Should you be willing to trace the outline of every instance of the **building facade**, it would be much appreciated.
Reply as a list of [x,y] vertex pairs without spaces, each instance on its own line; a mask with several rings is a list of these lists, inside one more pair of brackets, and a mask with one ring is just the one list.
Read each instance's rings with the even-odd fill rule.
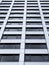
[[49,0],[0,0],[0,65],[42,65],[40,64],[45,65],[49,65]]

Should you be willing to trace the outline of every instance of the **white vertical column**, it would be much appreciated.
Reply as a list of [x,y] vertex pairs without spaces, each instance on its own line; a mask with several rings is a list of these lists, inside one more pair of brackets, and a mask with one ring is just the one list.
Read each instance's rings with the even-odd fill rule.
[[39,8],[42,21],[42,23],[44,31],[46,41],[48,50],[49,53],[49,41],[48,34],[45,22],[43,14],[40,3],[40,0],[38,0],[38,4]]
[[25,48],[25,35],[26,23],[26,10],[27,4],[27,0],[25,0],[24,11],[23,23],[22,30],[22,35],[21,42],[20,55],[19,61],[19,65],[24,65],[24,60]]
[[15,0],[12,0],[12,2],[9,8],[9,11],[8,11],[5,19],[1,29],[0,36],[0,40],[1,40],[5,27],[9,17],[11,11],[14,1]]

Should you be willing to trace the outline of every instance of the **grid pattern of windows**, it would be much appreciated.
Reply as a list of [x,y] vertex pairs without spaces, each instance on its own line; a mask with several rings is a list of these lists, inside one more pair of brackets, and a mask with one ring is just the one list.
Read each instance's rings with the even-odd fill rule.
[[0,0],[0,62],[3,62],[1,63],[0,64],[1,65],[49,65],[49,0]]

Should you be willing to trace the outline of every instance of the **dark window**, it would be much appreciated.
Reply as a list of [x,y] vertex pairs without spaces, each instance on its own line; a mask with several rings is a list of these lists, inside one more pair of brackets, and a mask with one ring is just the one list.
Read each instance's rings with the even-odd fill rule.
[[38,5],[34,5],[32,6],[28,5],[27,7],[38,7]]
[[22,28],[20,27],[13,27],[15,28],[11,27],[13,28],[7,27],[9,28],[5,28],[5,31],[22,31]]
[[43,18],[48,19],[49,19],[49,17],[44,16],[46,17]]
[[9,19],[23,19],[23,17],[9,17]]
[[41,34],[26,34],[26,39],[45,39],[45,36]]
[[0,43],[0,49],[20,49],[20,43]]
[[22,25],[24,23],[20,22],[7,22],[7,25]]
[[7,7],[7,8],[11,6],[0,6],[0,8],[4,7],[3,8]]
[[29,21],[31,22],[26,22],[26,25],[41,25],[43,23],[41,22],[33,22]]
[[41,17],[25,17],[28,19],[41,19]]
[[26,27],[26,31],[43,31],[43,28],[41,27]]
[[0,9],[0,11],[8,11],[10,9]]
[[38,3],[34,2],[33,4],[32,2],[30,3],[31,2],[27,3],[27,5],[31,5],[32,3],[32,7],[34,5],[38,5]]
[[12,11],[24,11],[24,9],[12,9]]
[[49,12],[43,12],[44,15],[48,15],[49,13]]
[[25,13],[21,12],[11,12],[10,15],[17,14],[21,15]]
[[49,31],[49,27],[47,27],[48,32]]
[[12,6],[15,7],[25,7],[20,5],[21,6],[16,5],[18,6]]
[[1,2],[13,2],[9,0],[10,1],[6,0],[8,1],[4,0]]
[[[28,12],[26,13],[30,15],[33,14],[37,14],[37,15],[41,13],[39,12]],[[28,19],[29,19],[29,18],[28,17]],[[37,19],[37,18],[36,17],[36,19]],[[40,19],[41,19],[41,18],[40,17]]]
[[21,35],[19,34],[17,35],[4,35],[3,34],[2,39],[21,39]]
[[6,15],[8,13],[6,12],[0,12],[0,15]]
[[25,49],[46,49],[47,47],[46,43],[26,43],[25,45]]
[[43,5],[40,7],[49,7],[49,6],[45,6]]
[[19,61],[19,54],[0,54],[0,62],[15,62]]
[[19,3],[15,2],[14,5],[17,5],[15,4],[20,5],[24,5],[24,3],[23,2]]
[[[49,9],[41,9],[44,11],[49,11]],[[46,5],[49,4],[48,2]]]
[[49,25],[49,21],[44,23],[46,23],[46,25]]
[[49,62],[49,55],[47,54],[25,54],[25,62],[30,62],[28,61],[33,62]]
[[5,19],[5,17],[0,17],[0,19]]
[[10,5],[12,3],[3,2],[1,3],[0,4],[1,5]]

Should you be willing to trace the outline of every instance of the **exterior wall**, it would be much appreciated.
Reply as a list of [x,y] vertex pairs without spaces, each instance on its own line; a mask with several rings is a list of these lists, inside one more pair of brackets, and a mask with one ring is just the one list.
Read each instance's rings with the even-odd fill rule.
[[[20,43],[20,49],[1,49],[0,47],[0,55],[7,54],[19,54],[19,61],[17,62],[0,62],[0,65],[40,65],[38,64],[42,65],[40,64],[45,65],[49,65],[49,61],[47,62],[24,62],[25,54],[48,54],[49,56],[49,30],[48,32],[49,28],[49,3],[48,5],[49,1],[49,0],[0,0],[0,43],[1,44],[5,45],[4,44],[4,43],[7,44],[11,43],[10,44],[16,43],[16,44]],[[42,48],[40,49],[35,49],[37,48],[33,49],[25,49],[25,42],[26,44],[29,43],[27,44],[32,43],[32,44],[35,43],[33,44],[37,43],[41,44],[39,43],[45,44],[46,42],[47,48],[43,49]],[[15,30],[17,31],[14,30],[10,31],[12,30],[8,30],[12,28],[13,29],[18,28],[22,28],[22,31],[21,31]],[[33,28],[30,32],[30,30],[28,31],[27,32],[26,28],[30,28],[28,27]],[[44,29],[40,31],[39,29],[41,29],[42,28]],[[28,38],[27,35],[30,35]],[[4,9],[8,9],[9,10],[5,10]],[[41,39],[42,34],[43,36]],[[6,6],[10,6],[8,7],[6,7]],[[4,4],[7,3],[9,4]],[[1,9],[3,9],[3,10],[2,11]],[[15,36],[18,35],[20,36]],[[12,36],[14,37],[9,37]],[[29,38],[31,39],[26,39]],[[4,8],[3,6],[4,6],[5,6]],[[1,23],[2,21],[2,25]],[[36,27],[36,31],[35,29]],[[38,31],[37,29],[38,27]],[[38,36],[39,34],[39,38]],[[45,35],[45,39],[44,37]],[[15,9],[17,10],[14,10]]]

